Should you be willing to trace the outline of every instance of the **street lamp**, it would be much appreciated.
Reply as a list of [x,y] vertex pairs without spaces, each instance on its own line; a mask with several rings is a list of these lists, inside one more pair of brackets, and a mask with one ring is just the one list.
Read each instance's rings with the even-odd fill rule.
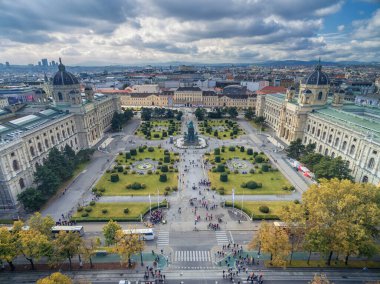
[[142,250],[140,250],[140,254],[141,266],[144,266],[142,254]]

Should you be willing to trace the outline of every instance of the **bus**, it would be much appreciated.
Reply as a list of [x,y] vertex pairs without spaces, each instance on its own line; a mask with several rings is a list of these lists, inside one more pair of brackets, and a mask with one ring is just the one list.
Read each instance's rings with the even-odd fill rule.
[[53,226],[52,229],[52,234],[55,235],[60,233],[58,232],[64,231],[68,233],[69,232],[74,232],[79,233],[80,236],[83,236],[84,234],[84,227],[82,226]]
[[126,234],[135,234],[139,235],[140,239],[145,240],[154,240],[154,236],[155,237],[153,229],[149,228],[145,228],[147,229],[133,229],[123,230],[123,233]]

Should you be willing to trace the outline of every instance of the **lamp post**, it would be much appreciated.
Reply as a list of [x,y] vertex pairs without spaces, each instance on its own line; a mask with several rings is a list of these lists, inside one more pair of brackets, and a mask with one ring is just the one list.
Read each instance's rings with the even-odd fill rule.
[[232,192],[232,202],[233,208],[234,210],[234,206],[235,194],[235,190],[233,187]]
[[140,250],[140,254],[141,266],[144,266],[142,254],[142,250]]

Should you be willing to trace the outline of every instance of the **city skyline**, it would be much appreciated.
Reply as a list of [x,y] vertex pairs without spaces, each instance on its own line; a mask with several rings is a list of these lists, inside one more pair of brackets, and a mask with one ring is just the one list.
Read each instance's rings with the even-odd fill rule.
[[319,56],[325,61],[355,61],[372,62],[378,60],[380,53],[380,15],[379,0],[319,1],[300,1],[296,0],[278,1],[232,1],[228,0],[203,2],[199,0],[184,3],[172,0],[152,1],[129,0],[121,1],[99,1],[62,2],[54,1],[4,1],[0,3],[0,62],[8,61],[12,64],[36,64],[42,58],[57,59],[62,56],[66,64],[77,65],[143,64],[173,62],[171,61],[206,63],[240,63],[261,62],[269,60],[316,60]]

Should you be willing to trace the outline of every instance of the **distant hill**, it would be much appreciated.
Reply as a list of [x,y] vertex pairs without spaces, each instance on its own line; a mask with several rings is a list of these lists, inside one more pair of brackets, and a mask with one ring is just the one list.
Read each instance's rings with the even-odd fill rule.
[[[254,65],[265,66],[314,66],[319,63],[318,62],[317,60],[310,61],[294,60],[282,60],[278,61],[267,61],[258,63],[254,63]],[[322,66],[338,66],[359,65],[371,65],[380,66],[380,62],[370,62],[348,61],[341,61],[337,62],[327,61],[321,61]]]

